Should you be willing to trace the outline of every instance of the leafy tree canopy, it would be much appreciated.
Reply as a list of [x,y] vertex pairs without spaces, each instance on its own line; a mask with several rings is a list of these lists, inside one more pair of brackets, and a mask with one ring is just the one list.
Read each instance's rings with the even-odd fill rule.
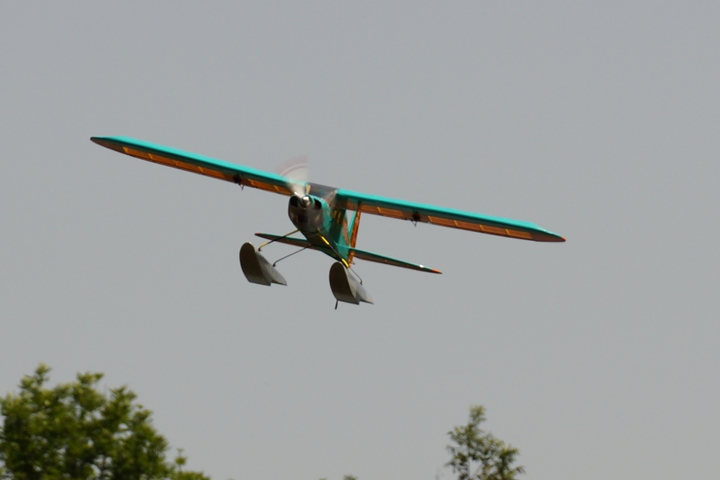
[[165,460],[169,442],[152,427],[151,412],[136,402],[136,395],[124,386],[105,393],[98,391],[98,384],[103,375],[98,373],[78,374],[75,382],[46,388],[50,368],[41,364],[34,373],[21,379],[19,394],[11,393],[0,399],[0,412],[3,422],[0,428],[0,478],[10,480],[53,480],[58,479],[121,480],[210,480],[202,473],[182,470],[186,460],[180,449],[174,461]]
[[479,426],[486,419],[484,406],[471,406],[467,425],[456,427],[448,433],[452,443],[447,449],[453,458],[445,465],[452,468],[453,472],[458,474],[458,480],[516,480],[518,475],[525,472],[522,466],[512,467],[519,452],[517,448],[513,447],[494,437],[491,433],[483,431]]

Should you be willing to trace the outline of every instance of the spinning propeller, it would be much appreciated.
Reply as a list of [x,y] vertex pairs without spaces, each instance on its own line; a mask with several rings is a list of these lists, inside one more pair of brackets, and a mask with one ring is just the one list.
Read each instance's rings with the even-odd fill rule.
[[[276,168],[275,172],[285,178],[287,187],[298,200],[302,207],[307,208],[312,205],[312,199],[309,197],[311,186],[308,181],[309,177],[309,165],[306,155],[298,155],[285,161]],[[317,185],[313,186],[320,187],[319,191],[315,191],[312,195],[322,197],[326,203],[332,206],[335,195],[336,189]]]
[[286,178],[286,183],[288,188],[300,201],[305,207],[309,206],[311,200],[307,195],[309,192],[308,176],[309,169],[306,155],[301,155],[290,158],[277,167],[276,173]]

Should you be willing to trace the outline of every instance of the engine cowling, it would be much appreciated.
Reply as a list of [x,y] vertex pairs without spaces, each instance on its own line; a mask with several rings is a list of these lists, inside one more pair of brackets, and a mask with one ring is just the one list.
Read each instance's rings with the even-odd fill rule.
[[288,204],[288,215],[295,226],[302,231],[316,231],[322,227],[324,222],[322,204],[320,200],[312,196],[308,195],[302,196],[292,195]]

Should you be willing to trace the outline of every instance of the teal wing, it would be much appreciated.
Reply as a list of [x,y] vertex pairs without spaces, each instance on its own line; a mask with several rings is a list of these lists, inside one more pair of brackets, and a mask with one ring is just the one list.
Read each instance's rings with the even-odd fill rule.
[[207,157],[127,137],[92,137],[91,141],[108,148],[147,161],[243,185],[285,195],[292,195],[291,191],[287,188],[286,179],[279,175],[254,169]]
[[353,248],[349,250],[355,257],[363,260],[411,269],[421,271],[438,274],[443,273],[438,270],[421,265],[411,263],[404,261],[381,255]]
[[429,223],[436,225],[513,238],[543,242],[565,242],[562,236],[544,229],[532,223],[528,222],[489,216],[423,204],[397,200],[339,189],[335,194],[335,205],[339,207],[392,218]]

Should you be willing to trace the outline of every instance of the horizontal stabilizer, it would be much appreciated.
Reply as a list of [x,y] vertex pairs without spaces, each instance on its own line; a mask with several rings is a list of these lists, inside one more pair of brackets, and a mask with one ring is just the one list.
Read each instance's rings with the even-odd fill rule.
[[354,257],[360,259],[378,263],[411,269],[426,272],[440,274],[443,272],[421,265],[415,264],[369,252],[353,248],[349,250],[354,253]]
[[255,235],[261,238],[275,242],[281,243],[302,248],[306,248],[317,249],[308,241],[304,239],[295,238],[289,237],[285,237],[278,235],[263,233],[256,233]]

